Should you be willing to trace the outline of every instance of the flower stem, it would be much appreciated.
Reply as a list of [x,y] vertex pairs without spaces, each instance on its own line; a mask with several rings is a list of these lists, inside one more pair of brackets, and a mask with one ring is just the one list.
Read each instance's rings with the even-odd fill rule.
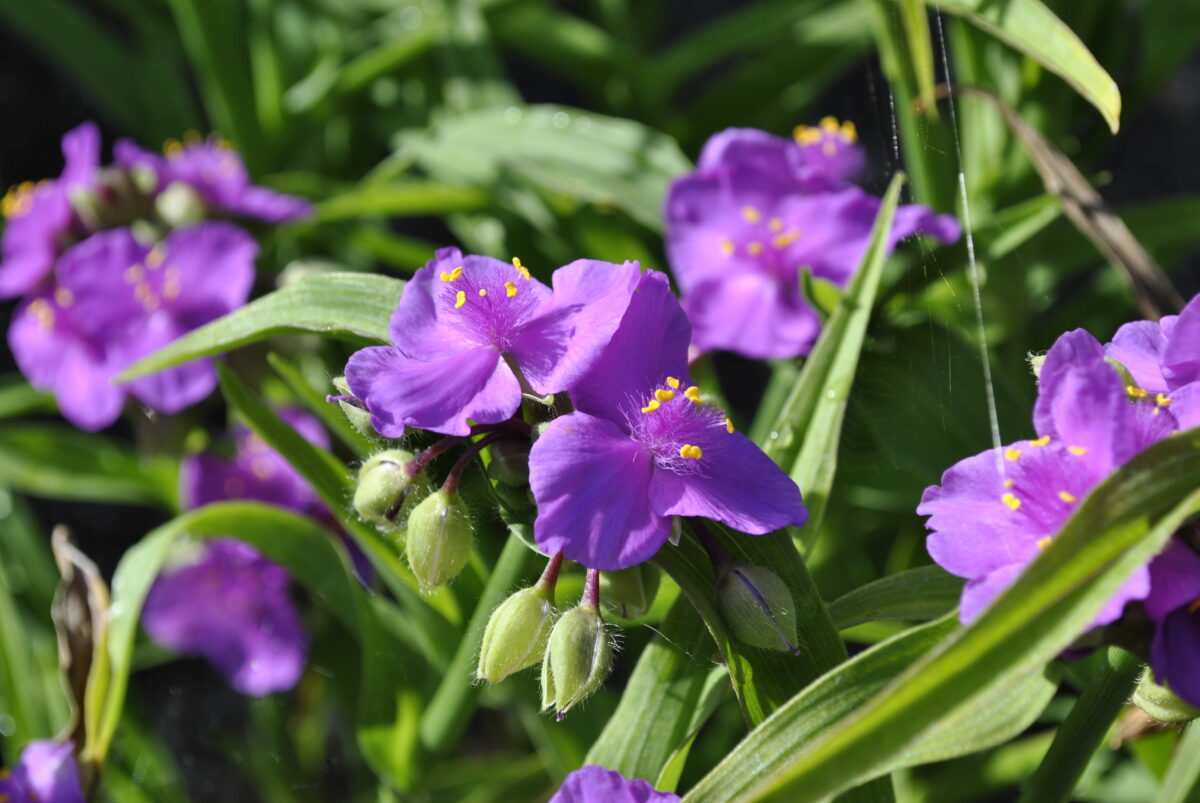
[[564,558],[563,552],[561,550],[550,558],[541,576],[536,584],[537,587],[548,591],[552,594],[557,582],[559,574]]
[[581,600],[581,605],[592,609],[598,611],[600,599],[599,583],[600,571],[596,569],[588,569],[586,574],[584,594]]
[[457,493],[462,474],[480,452],[486,447],[499,440],[513,437],[512,433],[505,431],[498,431],[487,435],[479,440],[470,443],[451,469],[442,486],[442,491],[448,494]]

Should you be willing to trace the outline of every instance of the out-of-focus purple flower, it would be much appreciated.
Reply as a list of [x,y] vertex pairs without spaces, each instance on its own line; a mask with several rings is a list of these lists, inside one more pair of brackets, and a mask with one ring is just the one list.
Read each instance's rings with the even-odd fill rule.
[[10,803],[84,803],[78,769],[71,742],[59,743],[54,741],[45,740],[30,742],[22,752],[19,762],[9,770],[0,769],[0,801]]
[[247,545],[234,540],[218,539],[209,541],[191,555],[193,560],[179,564],[159,577],[149,593],[142,614],[142,625],[153,640],[178,653],[201,655],[211,662],[237,691],[250,695],[259,696],[292,688],[298,680],[305,664],[308,642],[301,620],[289,596],[290,579],[286,571]]
[[546,555],[559,553],[592,569],[619,570],[649,559],[671,535],[671,516],[703,516],[755,535],[804,522],[807,516],[798,487],[743,434],[736,432],[724,413],[701,403],[698,389],[687,379],[687,350],[691,329],[663,274],[650,272],[642,276],[616,333],[591,369],[568,389],[576,411],[553,420],[533,445],[530,460],[530,483],[538,508],[534,537]]
[[209,209],[276,223],[291,221],[308,216],[312,211],[311,204],[304,200],[252,184],[240,155],[224,140],[215,137],[205,141],[197,139],[186,143],[171,141],[164,147],[164,157],[145,150],[127,140],[118,141],[113,149],[117,163],[125,166],[149,168],[157,175],[157,192],[164,191],[177,182],[193,189]]
[[83,124],[63,136],[62,144],[65,166],[59,178],[36,183],[24,182],[7,193],[0,204],[6,223],[3,236],[3,261],[0,265],[0,298],[9,298],[36,290],[51,274],[56,258],[72,240],[72,229],[78,222],[70,201],[70,192],[90,186],[99,167],[100,151],[100,135],[96,126],[91,122]]
[[[961,601],[960,618],[969,623],[1020,574],[1057,533],[1094,486],[1146,447],[1170,435],[1177,426],[1169,408],[1127,393],[1116,370],[1104,360],[1103,346],[1084,329],[1062,334],[1048,353],[1039,378],[1039,394],[1032,417],[1039,438],[1011,443],[998,453],[992,449],[964,460],[947,470],[939,485],[926,489],[917,513],[929,516],[927,548],[934,560],[952,574],[968,579]],[[1094,619],[1096,626],[1117,620],[1127,601],[1146,598],[1151,583],[1148,569],[1142,566]]]
[[1193,707],[1200,707],[1200,621],[1200,556],[1181,541],[1177,540],[1149,564],[1151,590],[1143,605],[1156,627],[1151,653],[1151,664],[1156,681],[1161,685],[1168,685],[1172,692]]
[[596,765],[587,765],[568,774],[560,788],[548,803],[673,803],[681,799],[675,794],[656,790],[644,779],[628,780],[618,772]]
[[[800,127],[793,142],[752,129],[731,129],[715,135],[704,148],[696,171],[673,182],[665,204],[668,258],[683,295],[683,305],[694,328],[694,345],[701,350],[726,349],[754,358],[790,358],[807,352],[820,330],[820,319],[802,295],[801,270],[843,286],[848,282],[866,250],[881,201],[848,181],[863,167],[863,157],[853,127],[828,118],[817,128]],[[889,251],[902,239],[920,231],[944,242],[955,242],[961,233],[957,220],[919,205],[900,206],[887,242]]]
[[534,392],[545,395],[560,392],[590,366],[619,323],[639,274],[637,263],[617,264],[581,259],[555,271],[552,289],[533,278],[516,259],[512,265],[485,256],[462,255],[458,248],[444,248],[407,284],[388,331],[394,346],[365,348],[353,354],[346,368],[346,380],[353,395],[366,404],[376,430],[385,437],[399,438],[406,425],[450,435],[468,435],[468,418],[478,423],[497,423],[509,419],[520,407],[522,387],[509,362],[514,361]]
[[1200,426],[1200,294],[1189,302],[1179,316],[1165,316],[1159,322],[1141,321],[1126,324],[1120,328],[1105,349],[1107,356],[1122,364],[1130,373],[1140,390],[1167,403],[1182,429]]
[[257,243],[239,228],[225,222],[207,222],[173,231],[164,241],[152,247],[139,243],[127,228],[98,233],[68,250],[58,259],[57,286],[27,300],[17,310],[7,338],[19,367],[35,388],[54,393],[65,417],[81,428],[94,430],[110,425],[119,415],[126,390],[159,412],[174,413],[205,397],[217,384],[211,360],[198,360],[116,387],[112,380],[122,369],[187,332],[244,304],[252,287]]

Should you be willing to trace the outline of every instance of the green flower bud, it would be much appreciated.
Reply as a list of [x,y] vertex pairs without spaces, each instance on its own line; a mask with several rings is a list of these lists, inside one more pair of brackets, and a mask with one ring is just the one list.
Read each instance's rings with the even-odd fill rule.
[[1165,723],[1181,723],[1200,718],[1200,711],[1183,701],[1167,688],[1154,682],[1152,671],[1147,666],[1132,697],[1132,702],[1153,719]]
[[488,471],[490,478],[496,482],[515,487],[529,486],[529,467],[530,443],[512,440],[501,440],[491,445]]
[[599,688],[613,667],[614,649],[598,610],[586,605],[580,605],[563,614],[555,624],[550,636],[542,667],[543,708],[554,707],[560,716]]
[[136,165],[129,169],[129,177],[133,185],[138,192],[143,195],[150,195],[154,193],[158,184],[158,176],[156,171],[152,168],[142,165]]
[[204,202],[193,188],[182,182],[172,182],[154,199],[155,209],[164,222],[173,227],[185,226],[203,220],[206,213]]
[[421,477],[411,477],[408,471],[408,464],[414,458],[411,453],[399,448],[381,452],[371,457],[360,470],[353,500],[354,509],[360,517],[375,524],[381,531],[392,532],[403,528],[411,512],[418,502],[428,491],[428,481]]
[[[373,440],[378,439],[378,435],[371,423],[371,414],[365,409],[349,401],[339,401],[339,406],[353,427],[361,434]],[[333,383],[339,394],[348,396],[352,394],[344,377],[337,377],[333,379]]]
[[615,572],[600,572],[600,590],[601,598],[621,619],[634,619],[645,615],[653,603],[660,585],[661,575],[659,570],[647,564],[640,564]]
[[104,210],[100,196],[95,190],[85,187],[74,187],[67,192],[70,205],[86,229],[93,231],[105,228]]
[[492,684],[499,683],[509,675],[539,663],[546,650],[555,615],[550,588],[536,586],[520,590],[507,598],[492,614],[485,629],[476,676]]
[[458,495],[440,490],[426,497],[409,514],[406,550],[410,567],[421,584],[428,587],[443,585],[454,579],[468,563],[472,545],[471,525],[465,508]]
[[761,566],[739,564],[730,566],[721,573],[717,585],[718,606],[723,617],[734,633],[740,640],[752,646],[798,654],[796,612],[793,596],[784,581],[771,571]]

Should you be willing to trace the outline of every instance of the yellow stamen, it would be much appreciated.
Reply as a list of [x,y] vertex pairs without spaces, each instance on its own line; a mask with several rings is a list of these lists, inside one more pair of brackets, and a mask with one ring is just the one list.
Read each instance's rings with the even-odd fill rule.
[[702,404],[699,388],[696,386],[689,386],[684,392],[684,396],[695,404]]
[[725,422],[725,426],[728,433],[732,434],[735,430],[734,425],[731,418],[726,417]]
[[673,389],[678,389],[681,383],[680,380],[674,377],[668,376],[666,380],[666,384]]
[[44,330],[49,330],[54,327],[55,319],[55,311],[45,299],[38,299],[32,301],[28,308],[28,313],[37,320],[38,326]]
[[1078,446],[1071,446],[1067,448],[1070,452],[1078,456],[1081,456],[1087,453],[1087,448]]
[[1140,399],[1148,397],[1148,392],[1134,385],[1128,385],[1125,389],[1128,396],[1134,399]]
[[1078,500],[1074,495],[1069,492],[1065,490],[1058,492],[1058,497],[1064,502],[1070,504],[1074,503]]
[[800,145],[811,145],[815,144],[821,140],[822,134],[819,129],[805,125],[799,125],[794,128],[793,133],[794,138]]
[[756,223],[760,220],[761,216],[760,212],[755,207],[749,206],[745,206],[742,210],[743,216],[748,223]]
[[184,133],[183,140],[187,145],[193,145],[200,144],[203,140],[202,135],[194,129],[189,129]]
[[504,286],[506,291],[507,298],[512,298],[516,296],[518,292],[518,289],[514,282],[508,281],[510,282],[505,282]]
[[1037,546],[1040,550],[1045,548],[1052,540],[1052,536],[1046,536],[1041,538],[1036,542]]
[[782,219],[777,217],[773,217],[769,222],[769,226],[770,230],[776,232],[781,231],[784,225]]
[[145,259],[146,266],[151,269],[158,269],[163,263],[166,256],[166,248],[160,243],[152,247]]
[[732,256],[735,250],[735,245],[730,239],[724,239],[721,243],[721,252],[725,257]]
[[777,249],[785,248],[793,243],[799,237],[799,233],[788,232],[776,236],[772,240],[772,245]]
[[466,302],[466,296],[465,291],[461,290],[457,292],[455,302],[453,307],[457,309],[462,307]]
[[74,296],[71,290],[65,287],[58,287],[54,292],[54,300],[59,306],[64,308],[72,306],[74,302]]
[[182,143],[175,139],[169,139],[164,143],[163,150],[164,154],[173,159],[181,155],[184,149]]
[[1161,407],[1166,407],[1170,405],[1172,400],[1161,392],[1156,394],[1155,399],[1157,405]]
[[123,276],[125,282],[135,285],[142,281],[145,275],[144,269],[139,265],[132,265],[125,269]]
[[763,246],[761,242],[753,241],[747,244],[747,251],[750,255],[755,256],[760,255],[763,250]]
[[822,130],[828,133],[838,133],[840,128],[838,119],[833,116],[825,116],[818,122]]
[[1014,480],[1010,479],[1005,479],[1003,484],[1005,488],[1010,488],[1014,487]]
[[650,400],[646,407],[641,408],[641,412],[646,413],[650,413],[660,408],[660,402],[656,400]]
[[1016,461],[1020,457],[1022,453],[1020,450],[1010,447],[1006,449],[1005,454],[1006,459],[1010,461]]
[[162,288],[162,293],[163,297],[169,300],[173,300],[179,296],[181,291],[181,284],[179,280],[173,278],[165,281]]
[[487,295],[487,291],[486,288],[480,288],[478,292],[478,293],[481,297],[485,297]]
[[655,398],[660,402],[668,402],[674,399],[674,392],[670,390],[662,389],[655,390]]
[[1029,446],[1034,447],[1041,447],[1049,444],[1051,439],[1049,435],[1045,435],[1035,440],[1029,441]]
[[698,446],[685,444],[680,449],[680,456],[684,458],[695,459],[700,459],[702,456],[702,449]]
[[1001,498],[1002,502],[1012,510],[1015,511],[1019,509],[1022,503],[1020,499],[1016,497],[1012,492],[1003,494]]
[[858,133],[855,124],[851,121],[847,120],[842,122],[841,129],[842,138],[847,142],[851,144],[855,143],[858,138]]
[[452,282],[461,276],[463,271],[463,266],[458,266],[449,272],[441,271],[440,278],[442,282]]

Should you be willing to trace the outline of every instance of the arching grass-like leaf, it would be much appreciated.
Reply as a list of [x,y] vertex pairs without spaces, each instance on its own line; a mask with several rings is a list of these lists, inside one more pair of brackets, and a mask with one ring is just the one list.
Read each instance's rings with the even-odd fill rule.
[[939,566],[928,566],[908,570],[887,576],[849,592],[829,604],[829,613],[838,629],[843,630],[865,622],[885,620],[917,621],[930,620],[944,615],[957,607],[964,581],[949,574]]

